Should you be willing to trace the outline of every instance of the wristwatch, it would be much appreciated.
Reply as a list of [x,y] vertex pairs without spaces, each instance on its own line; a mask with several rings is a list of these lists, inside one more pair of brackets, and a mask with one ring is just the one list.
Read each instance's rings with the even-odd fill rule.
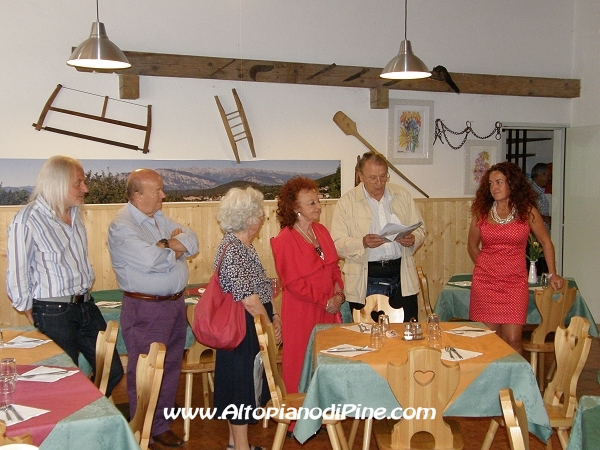
[[163,244],[164,246],[164,248],[170,248],[169,245],[168,239],[164,238],[162,240],[161,238],[158,242]]

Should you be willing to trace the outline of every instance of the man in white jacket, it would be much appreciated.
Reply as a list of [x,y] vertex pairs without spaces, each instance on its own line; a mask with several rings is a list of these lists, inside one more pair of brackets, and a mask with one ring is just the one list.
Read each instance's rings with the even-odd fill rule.
[[331,233],[339,256],[345,259],[343,270],[345,285],[345,295],[352,309],[363,309],[366,296],[377,293],[388,295],[391,306],[397,309],[403,307],[406,321],[418,317],[417,295],[419,291],[418,279],[413,254],[423,244],[426,229],[424,224],[408,234],[391,242],[378,236],[383,227],[389,223],[410,226],[423,220],[409,192],[401,186],[389,183],[389,175],[386,161],[380,156],[372,152],[366,152],[356,165],[361,184],[342,196],[336,206],[332,220]]

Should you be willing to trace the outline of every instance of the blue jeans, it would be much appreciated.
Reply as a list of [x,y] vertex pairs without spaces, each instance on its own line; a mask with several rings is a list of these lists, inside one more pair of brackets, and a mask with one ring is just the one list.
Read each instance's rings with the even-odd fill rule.
[[[77,365],[80,352],[95,371],[96,362],[95,351],[98,332],[106,330],[106,323],[100,311],[93,301],[76,304],[71,303],[49,302],[33,300],[32,313],[35,327],[54,341],[58,346],[62,348],[73,361]],[[123,368],[118,354],[115,350],[113,358],[106,394],[109,398],[113,389],[119,382],[123,375]]]

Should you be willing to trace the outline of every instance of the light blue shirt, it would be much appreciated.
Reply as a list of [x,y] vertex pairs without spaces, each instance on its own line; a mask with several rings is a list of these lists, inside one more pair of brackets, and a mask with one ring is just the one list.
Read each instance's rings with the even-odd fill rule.
[[[188,281],[188,267],[185,256],[192,256],[198,252],[198,239],[195,232],[180,225],[164,215],[163,211],[157,211],[152,218],[147,216],[129,202],[118,213],[109,226],[108,243],[113,268],[116,274],[119,288],[124,291],[135,292],[154,295],[171,295],[184,289]],[[174,238],[183,244],[187,250],[179,259],[175,259],[175,252],[170,249],[165,249],[156,245],[160,239],[170,239],[172,231],[177,228],[184,230]]]
[[57,297],[82,294],[91,288],[94,280],[94,273],[88,258],[86,230],[80,216],[78,207],[72,207],[70,211],[72,221],[71,226],[62,221],[40,196],[18,212],[8,228],[7,254],[8,266],[6,281],[7,293],[16,309],[22,312],[31,309],[33,299]]

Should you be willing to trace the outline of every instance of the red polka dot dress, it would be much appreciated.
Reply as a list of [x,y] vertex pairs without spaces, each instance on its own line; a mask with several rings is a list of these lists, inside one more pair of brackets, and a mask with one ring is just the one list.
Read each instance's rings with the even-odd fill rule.
[[525,324],[529,300],[528,283],[527,279],[528,275],[525,255],[528,237],[530,230],[528,223],[518,220],[505,224],[489,223],[486,217],[476,224],[480,230],[482,246],[475,265],[473,273],[470,301],[470,320],[491,323]]

